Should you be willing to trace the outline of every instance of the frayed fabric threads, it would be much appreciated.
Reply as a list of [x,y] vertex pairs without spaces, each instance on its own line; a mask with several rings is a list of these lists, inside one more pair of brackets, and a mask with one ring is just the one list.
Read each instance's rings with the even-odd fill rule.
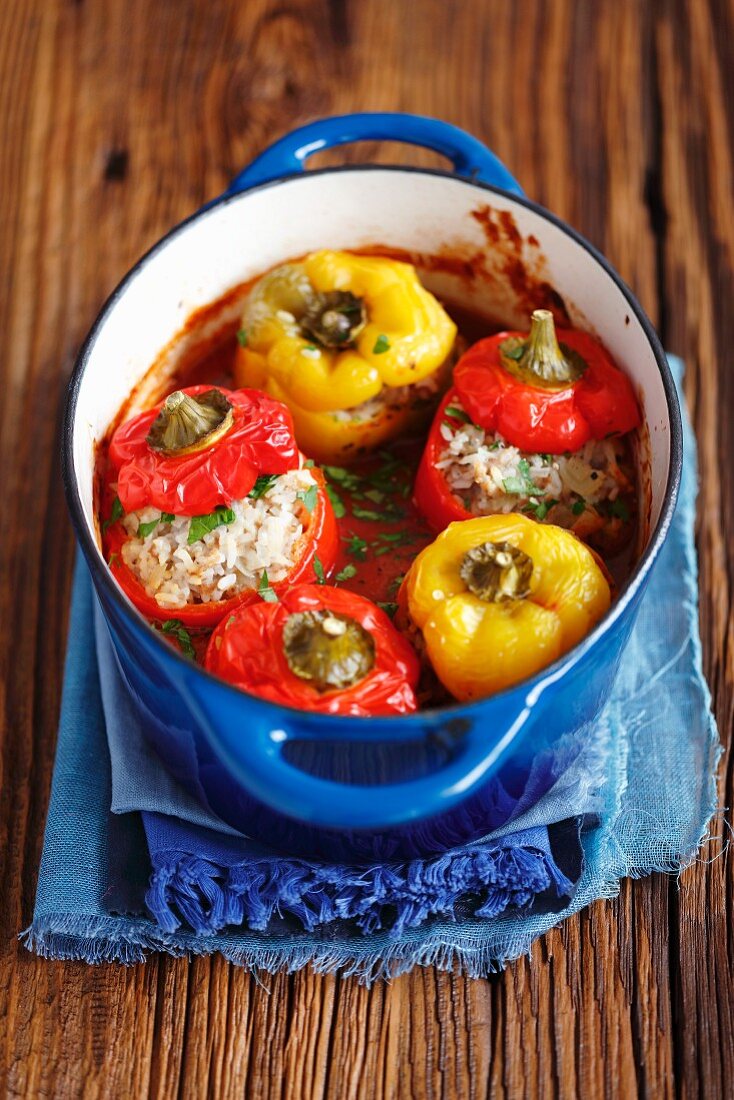
[[[520,821],[515,817],[488,838],[434,859],[359,869],[315,864],[241,847],[243,838],[219,835],[199,803],[164,776],[152,787],[132,765],[139,751],[126,727],[118,745],[120,767],[110,770],[97,661],[90,645],[93,611],[89,577],[80,561],[75,586],[59,736],[33,923],[23,935],[25,945],[44,957],[133,964],[160,950],[175,956],[217,953],[260,976],[310,965],[315,971],[355,976],[367,984],[426,964],[481,977],[528,953],[534,940],[566,917],[599,899],[618,895],[620,878],[681,869],[693,860],[717,805],[716,770],[721,751],[701,664],[693,526],[696,490],[695,442],[687,422],[684,428],[685,463],[678,509],[622,662],[612,696],[594,732],[595,753],[587,758],[560,755],[550,788],[540,773],[527,782]],[[124,861],[111,818],[138,823]],[[579,830],[578,817],[593,814],[595,823]],[[139,871],[137,905],[128,885]],[[552,839],[570,816],[574,829]],[[150,914],[141,911],[146,882]],[[573,838],[577,847],[575,863],[567,858]],[[671,361],[679,382],[683,364]],[[115,850],[117,863],[108,859],[108,844]]]
[[462,901],[465,917],[494,918],[509,907],[522,909],[548,889],[558,898],[572,895],[574,885],[541,850],[514,847],[510,848],[467,848],[431,860],[357,870],[282,859],[248,861],[226,868],[182,854],[155,868],[145,904],[162,930],[173,934],[184,924],[200,935],[214,935],[226,927],[244,924],[252,930],[265,932],[273,919],[290,916],[308,932],[337,920],[350,921],[365,935],[387,928],[390,938],[398,938],[407,928],[417,928],[432,916],[455,921],[457,904]]

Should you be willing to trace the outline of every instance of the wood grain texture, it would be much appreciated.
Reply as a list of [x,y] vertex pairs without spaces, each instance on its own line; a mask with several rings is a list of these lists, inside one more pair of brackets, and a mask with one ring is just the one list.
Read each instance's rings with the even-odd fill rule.
[[[130,969],[41,962],[22,950],[14,937],[30,920],[54,752],[73,549],[59,482],[57,414],[77,348],[106,295],[138,255],[176,221],[219,192],[233,174],[272,138],[314,115],[360,109],[405,109],[438,115],[474,131],[498,152],[532,195],[566,218],[606,252],[639,296],[667,345],[688,360],[687,387],[701,449],[702,489],[698,533],[705,666],[723,739],[729,744],[734,716],[734,467],[729,459],[734,398],[734,6],[731,0],[461,0],[8,0],[0,6],[0,327],[3,336],[0,456],[5,524],[0,547],[0,928],[0,1091],[17,1097],[523,1097],[724,1097],[734,1081],[734,873],[724,816],[717,818],[701,859],[677,880],[661,876],[623,885],[621,895],[564,923],[500,977],[475,981],[427,969],[366,991],[351,980],[302,974],[257,979],[218,960],[156,958]],[[432,164],[430,153],[369,144],[342,151],[330,160],[372,159]],[[721,804],[734,803],[732,756],[721,770]]]

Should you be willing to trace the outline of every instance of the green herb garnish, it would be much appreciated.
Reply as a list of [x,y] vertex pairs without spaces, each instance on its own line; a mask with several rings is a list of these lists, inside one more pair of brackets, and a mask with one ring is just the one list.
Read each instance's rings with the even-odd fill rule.
[[248,334],[246,328],[242,328],[238,330],[236,335],[238,344],[242,347],[246,347],[248,343]]
[[218,506],[213,512],[205,515],[195,516],[191,518],[187,542],[190,545],[200,540],[207,534],[219,526],[225,526],[235,521],[235,514],[233,510],[225,506]]
[[331,484],[327,483],[325,488],[333,509],[336,518],[343,518],[346,514],[346,508],[338,494]]
[[356,535],[352,534],[347,543],[347,553],[353,557],[360,561],[366,560],[366,552],[368,544],[366,540]]
[[372,510],[364,509],[358,506],[352,506],[353,515],[357,518],[373,521],[380,521],[384,517],[379,513]]
[[356,575],[357,569],[355,565],[351,563],[347,563],[335,576],[335,580],[339,582],[350,579]]
[[264,569],[258,585],[258,593],[263,600],[270,603],[278,602],[278,598],[277,595],[270,585],[267,569]]
[[304,468],[309,469],[313,468],[315,464],[313,459],[310,458],[305,460],[304,464]]
[[444,411],[444,416],[447,418],[451,418],[444,421],[448,426],[454,428],[456,425],[450,422],[454,420],[467,424],[472,424],[471,418],[463,409],[452,406],[448,406]]
[[537,519],[541,521],[546,518],[550,510],[554,505],[558,504],[558,500],[552,498],[542,501],[530,501],[528,507],[523,510],[527,513],[533,513]]
[[161,631],[165,634],[174,637],[177,641],[182,652],[187,656],[193,659],[196,656],[190,633],[188,631],[178,619],[169,619],[161,624]]
[[255,500],[262,498],[270,489],[278,479],[279,475],[275,474],[268,474],[258,476],[253,487],[249,492],[248,497]]
[[312,485],[307,490],[298,492],[296,495],[298,500],[302,502],[309,514],[313,513],[316,506],[318,495],[318,490],[316,485]]
[[317,583],[322,585],[325,584],[325,573],[323,565],[318,556],[314,554],[313,565],[314,573],[317,579]]
[[388,351],[391,346],[387,337],[385,334],[379,334],[372,350],[374,354],[382,354]]
[[361,477],[344,468],[332,466],[323,466],[322,469],[328,479],[337,483],[342,490],[348,492],[352,492],[359,489],[361,482]]
[[536,486],[530,474],[529,462],[525,459],[520,459],[518,463],[519,476],[512,476],[503,480],[503,488],[505,492],[512,495],[525,496],[537,496],[544,495],[545,491]]
[[387,614],[392,619],[398,610],[398,603],[391,601],[378,601],[377,606]]
[[126,515],[118,495],[115,495],[112,503],[110,517],[103,523],[102,528],[103,533],[106,533],[108,527]]
[[575,501],[571,509],[572,513],[577,516],[581,515],[586,509],[586,502],[582,499],[578,499],[580,500]]
[[160,515],[153,520],[139,523],[137,533],[137,537],[141,538],[145,538],[154,531],[162,520],[162,516]]

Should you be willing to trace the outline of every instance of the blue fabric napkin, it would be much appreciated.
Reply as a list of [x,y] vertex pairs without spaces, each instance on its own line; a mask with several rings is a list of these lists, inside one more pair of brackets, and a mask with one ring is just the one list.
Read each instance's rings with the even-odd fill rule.
[[[311,964],[324,971],[341,966],[367,980],[419,964],[460,965],[471,974],[482,974],[527,951],[533,939],[595,898],[615,895],[620,877],[678,868],[695,855],[716,805],[715,771],[720,749],[701,666],[693,528],[696,490],[695,443],[686,423],[684,477],[676,518],[654,574],[610,701],[592,738],[583,745],[569,742],[566,763],[540,798],[531,775],[518,813],[504,828],[477,842],[433,860],[357,868],[310,863],[271,852],[224,825],[176,785],[141,738],[121,687],[104,625],[94,638],[93,599],[85,567],[77,563],[57,755],[33,923],[25,934],[28,945],[45,956],[134,962],[152,948],[178,954],[219,952],[238,964],[274,971]],[[672,362],[679,380],[682,364]]]

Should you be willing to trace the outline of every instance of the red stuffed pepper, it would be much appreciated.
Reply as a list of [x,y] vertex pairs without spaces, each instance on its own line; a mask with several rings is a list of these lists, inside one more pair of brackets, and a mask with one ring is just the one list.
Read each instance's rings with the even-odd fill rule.
[[272,597],[248,606],[222,621],[210,639],[205,665],[208,670],[245,691],[281,705],[332,715],[366,716],[404,714],[414,711],[417,705],[415,690],[419,675],[419,662],[409,643],[400,635],[386,614],[368,600],[347,590],[314,585],[302,585],[289,589],[279,599]]
[[640,411],[629,379],[615,366],[605,349],[588,334],[567,328],[556,333],[552,314],[546,310],[534,311],[530,334],[504,332],[478,342],[464,354],[454,370],[454,385],[444,399],[435,417],[416,479],[415,501],[435,530],[440,531],[451,522],[483,515],[517,512],[567,528],[606,551],[615,551],[630,537],[635,506],[635,480],[630,435],[640,424]]
[[103,537],[110,568],[121,587],[144,615],[160,622],[172,620],[191,628],[209,628],[239,605],[258,599],[258,591],[280,591],[285,585],[324,577],[334,565],[339,544],[336,523],[320,472],[302,458],[296,446],[290,414],[284,405],[255,390],[231,391],[199,385],[175,392],[158,406],[123,423],[113,434],[109,451],[110,475],[103,505]]

